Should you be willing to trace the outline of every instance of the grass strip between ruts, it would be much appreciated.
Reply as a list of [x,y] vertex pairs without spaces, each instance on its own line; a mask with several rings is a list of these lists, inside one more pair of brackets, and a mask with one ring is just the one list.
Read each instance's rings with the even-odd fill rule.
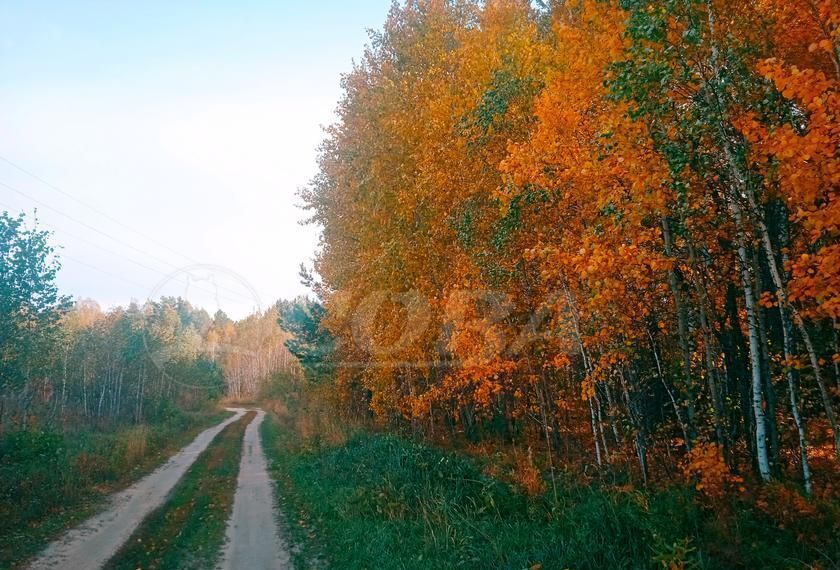
[[238,475],[245,428],[255,416],[255,412],[249,412],[239,420],[226,427],[199,457],[175,488],[166,503],[147,517],[116,555],[104,566],[108,569],[159,569],[212,568],[218,560],[228,519],[232,510]]

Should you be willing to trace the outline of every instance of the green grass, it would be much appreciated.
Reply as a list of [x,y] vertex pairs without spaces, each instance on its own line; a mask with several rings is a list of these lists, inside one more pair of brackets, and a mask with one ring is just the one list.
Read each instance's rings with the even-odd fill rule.
[[199,457],[175,488],[167,502],[147,517],[122,548],[105,566],[111,570],[213,568],[218,559],[228,519],[232,510],[245,428],[255,416],[255,412],[249,412],[239,420],[226,427]]
[[821,533],[822,551],[796,539],[802,529],[781,529],[741,502],[717,512],[700,506],[689,489],[679,487],[649,492],[576,484],[568,476],[559,480],[557,501],[550,492],[544,497],[528,497],[503,482],[487,476],[475,460],[391,435],[359,433],[342,445],[301,445],[290,419],[269,415],[261,430],[295,547],[297,568],[321,565],[343,569],[414,568],[507,568],[511,569],[616,568],[714,568],[802,568],[821,561],[821,567],[830,567],[840,551],[830,517],[823,518],[827,528],[810,530]]
[[214,411],[199,413],[176,413],[149,426],[129,427],[106,431],[88,429],[64,434],[50,431],[34,430],[7,432],[0,437],[0,568],[14,567],[35,554],[51,539],[70,526],[88,517],[104,506],[109,494],[129,485],[161,464],[203,429],[220,421],[230,413]]

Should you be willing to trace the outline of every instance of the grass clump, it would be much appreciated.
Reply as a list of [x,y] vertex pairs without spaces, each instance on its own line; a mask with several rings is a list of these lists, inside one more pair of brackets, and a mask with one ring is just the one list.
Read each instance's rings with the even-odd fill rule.
[[182,569],[191,568],[200,569],[213,568],[218,559],[228,519],[233,506],[245,428],[255,416],[255,412],[249,412],[240,419],[226,427],[199,457],[175,488],[169,500],[161,507],[149,515],[121,549],[104,567],[110,569]]

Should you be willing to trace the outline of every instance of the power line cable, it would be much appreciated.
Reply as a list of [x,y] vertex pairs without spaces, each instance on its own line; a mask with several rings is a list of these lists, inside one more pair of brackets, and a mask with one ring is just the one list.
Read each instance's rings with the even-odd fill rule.
[[[189,285],[189,281],[184,282],[173,276],[153,267],[129,257],[121,254],[102,245],[77,235],[55,225],[39,220],[38,223],[68,236],[78,239],[114,255],[120,259],[127,261],[163,277],[168,277],[177,282]],[[62,252],[59,257],[72,260],[100,272],[140,288],[144,288],[148,287],[121,277],[106,271],[101,268],[73,257]],[[240,305],[244,301],[219,294],[220,292],[202,288],[196,285],[196,289]],[[254,300],[241,293],[236,293],[241,295],[243,299],[247,299],[253,302]],[[0,181],[0,185],[15,190],[15,189]],[[6,208],[13,209],[6,204],[0,203]],[[56,212],[66,215],[52,208]],[[50,207],[44,204],[45,207]]]
[[126,279],[123,277],[107,271],[99,267],[66,254],[61,254],[60,259],[67,259],[110,277],[121,281],[133,286],[141,288],[141,289],[146,287],[131,280]]
[[[150,258],[175,269],[180,270],[181,268],[164,260],[137,247],[72,216],[42,201],[37,199],[14,187],[4,182],[0,181],[0,185],[40,205],[45,208],[58,214],[92,231]],[[218,285],[217,286],[250,301],[254,300],[243,293]],[[164,273],[158,272],[164,275]]]
[[[17,170],[38,181],[53,190],[88,208],[99,215],[143,238],[147,241],[163,248],[189,261],[194,264],[200,263],[190,256],[176,250],[171,247],[124,223],[103,211],[57,186],[11,160],[1,155],[0,156],[0,161],[4,162]],[[237,295],[244,296],[242,293],[233,289],[217,284],[217,287]],[[146,252],[142,253],[177,269],[178,267],[152,255]],[[103,232],[95,229],[93,230],[103,234]]]
[[[59,255],[59,259],[68,259],[113,278],[124,282],[136,287],[145,288],[144,286],[120,276],[107,271],[96,266],[66,254],[63,253]],[[8,210],[13,210],[14,208],[0,201],[0,205]]]
[[52,183],[19,165],[7,158],[0,155],[0,160],[57,192],[88,208],[103,217],[157,245],[164,248],[173,253],[195,264],[196,260],[185,254],[173,249],[169,246],[129,226],[118,220],[94,206],[82,200]]
[[[44,225],[51,228],[55,231],[87,243],[105,251],[125,261],[129,262],[163,277],[168,277],[177,282],[182,284],[189,285],[189,280],[183,281],[176,277],[162,272],[155,268],[131,258],[122,255],[97,243],[74,234],[56,226],[45,222],[39,222]],[[242,300],[229,297],[218,293],[218,291],[213,291],[196,286],[196,288],[204,292],[233,303],[241,304]],[[70,257],[62,253],[60,257]],[[85,263],[80,261],[76,259],[78,263]],[[101,269],[95,268],[101,271]]]

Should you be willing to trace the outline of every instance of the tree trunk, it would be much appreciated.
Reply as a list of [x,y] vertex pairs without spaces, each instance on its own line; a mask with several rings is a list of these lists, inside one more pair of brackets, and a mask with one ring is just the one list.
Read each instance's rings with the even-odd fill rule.
[[786,284],[779,269],[770,235],[752,192],[747,193],[751,209],[760,233],[760,239],[768,265],[770,274],[776,288],[779,304],[784,306],[790,313],[804,343],[808,354],[810,363],[817,383],[829,423],[831,427],[834,439],[835,459],[840,459],[840,430],[830,394],[822,375],[818,356],[803,318],[789,299],[786,288]]
[[[674,300],[678,327],[678,336],[682,361],[685,399],[687,414],[687,431],[689,439],[687,442],[692,443],[696,436],[696,426],[693,383],[691,376],[691,365],[690,334],[687,310],[682,299],[682,280],[676,269],[668,269],[668,276],[669,285]],[[673,247],[670,230],[670,223],[667,217],[663,217],[661,221],[665,246],[665,254],[674,260]]]
[[[761,347],[762,377],[765,383],[765,410],[771,467],[776,477],[781,474],[778,428],[776,416],[777,400],[770,368],[769,344],[765,312],[759,304],[756,309],[760,343]],[[764,289],[761,277],[761,272],[758,255],[752,255],[753,261],[753,272],[756,296],[759,296]]]
[[746,309],[751,368],[752,402],[756,448],[756,457],[760,476],[764,482],[771,480],[771,472],[767,444],[766,422],[764,412],[763,383],[762,374],[761,350],[758,326],[757,303],[754,293],[750,271],[751,267],[742,232],[739,229],[738,252],[740,262]]
[[[641,419],[641,414],[638,408],[638,402],[631,396],[623,370],[619,367],[619,375],[626,405],[627,405],[630,419],[635,433],[635,447],[644,486],[648,486],[648,476],[646,438],[644,426]],[[628,374],[632,378],[629,366],[628,368]]]
[[674,396],[672,391],[668,385],[665,378],[656,346],[655,339],[649,330],[648,334],[651,344],[652,350],[657,368],[658,376],[672,404],[676,418],[682,432],[687,451],[691,451],[692,445],[689,439],[687,427],[682,418],[680,408]]

